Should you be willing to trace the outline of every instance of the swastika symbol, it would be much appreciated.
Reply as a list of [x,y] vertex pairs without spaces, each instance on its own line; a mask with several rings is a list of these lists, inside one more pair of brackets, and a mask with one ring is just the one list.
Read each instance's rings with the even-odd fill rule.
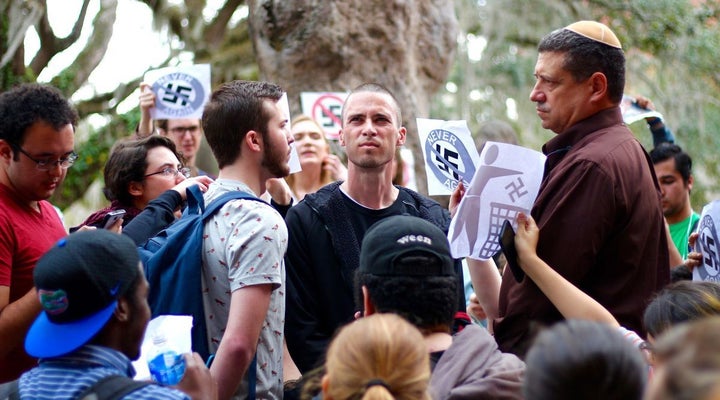
[[513,203],[517,201],[520,197],[522,197],[529,193],[525,190],[525,185],[521,177],[517,177],[516,179],[504,187],[508,191],[507,193]]
[[714,238],[710,235],[705,235],[703,239],[703,247],[705,251],[703,253],[703,262],[706,268],[706,269],[710,269],[716,273],[712,275],[714,275],[718,273],[717,256],[718,258],[716,244]]
[[437,142],[435,145],[435,160],[437,161],[437,165],[439,169],[452,174],[452,177],[457,180],[459,179],[459,174],[457,173],[459,166],[458,159],[459,161],[459,153],[450,149],[441,147]]
[[175,89],[173,89],[174,83],[168,83],[165,88],[165,93],[162,99],[163,102],[178,104],[179,101],[182,106],[186,106],[190,96],[182,92],[192,92],[193,88],[191,87],[180,85],[179,84],[175,86]]

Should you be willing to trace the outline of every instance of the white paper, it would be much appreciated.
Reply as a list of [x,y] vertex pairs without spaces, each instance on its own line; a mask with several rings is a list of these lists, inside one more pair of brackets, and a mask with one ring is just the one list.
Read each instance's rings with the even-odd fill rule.
[[338,140],[341,127],[341,114],[343,104],[349,93],[341,92],[301,92],[301,103],[302,113],[311,117],[319,124],[324,131],[328,140]]
[[188,353],[192,353],[192,338],[191,333],[193,316],[161,315],[151,320],[148,324],[142,344],[140,357],[132,363],[136,371],[135,380],[151,380],[146,354],[151,350],[153,343],[153,338],[157,332],[162,332],[166,338],[171,348],[179,354]]
[[471,134],[464,120],[449,121],[430,119],[417,118],[417,127],[426,168],[428,195],[450,195],[460,180],[467,187],[474,174],[480,159]]
[[635,99],[629,96],[624,95],[622,100],[620,106],[622,112],[623,120],[625,124],[629,125],[633,123],[647,118],[656,117],[662,119],[662,114],[656,111],[641,108],[635,103]]
[[699,221],[697,231],[699,235],[695,245],[695,251],[702,254],[702,264],[693,269],[693,281],[707,281],[720,282],[720,257],[718,251],[719,242],[717,226],[720,220],[720,200],[715,200],[708,204],[704,207]]
[[448,236],[453,257],[458,258],[469,256],[478,259],[487,260],[500,250],[498,237],[504,220],[508,220],[517,228],[516,216],[520,212],[529,214],[540,187],[544,168],[545,156],[540,152],[515,145],[487,141],[480,156],[481,162],[462,200],[450,225]]
[[144,81],[150,84],[156,98],[155,106],[151,110],[151,119],[201,119],[204,108],[211,92],[211,82],[210,77],[211,69],[209,64],[197,64],[193,65],[163,68],[149,71],[144,75]]

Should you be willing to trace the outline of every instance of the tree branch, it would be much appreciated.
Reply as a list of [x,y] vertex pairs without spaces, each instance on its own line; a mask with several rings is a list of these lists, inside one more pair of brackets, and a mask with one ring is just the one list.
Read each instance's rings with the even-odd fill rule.
[[225,33],[228,27],[227,26],[232,16],[239,6],[246,2],[243,0],[228,0],[218,12],[213,21],[207,25],[204,34],[205,42],[210,50],[218,49],[222,44]]
[[42,19],[36,25],[36,30],[40,39],[40,49],[33,59],[30,64],[30,69],[37,75],[46,67],[51,59],[57,54],[65,50],[73,44],[79,39],[82,29],[90,0],[84,0],[79,14],[70,33],[64,38],[57,38],[49,22],[47,12],[43,13]]
[[74,93],[87,81],[89,76],[105,56],[109,42],[112,36],[114,23],[116,18],[117,0],[101,0],[100,10],[93,20],[93,33],[88,42],[72,64],[52,80],[52,83],[58,87],[65,93],[70,94]]

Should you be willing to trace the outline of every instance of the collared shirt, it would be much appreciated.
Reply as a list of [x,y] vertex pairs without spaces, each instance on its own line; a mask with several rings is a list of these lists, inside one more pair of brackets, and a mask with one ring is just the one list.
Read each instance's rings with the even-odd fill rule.
[[[57,400],[74,399],[86,389],[104,377],[112,375],[122,375],[130,377],[135,376],[135,371],[128,357],[118,351],[105,347],[93,345],[86,345],[73,352],[59,357],[40,359],[39,366],[22,375],[20,379],[20,394],[22,399],[32,399],[41,400],[50,399]],[[183,392],[159,385],[151,384],[134,391],[123,397],[123,399],[190,399]]]
[[[551,139],[542,149],[546,156],[545,175],[531,213],[536,220],[541,233],[537,248],[538,255],[564,277],[608,309],[622,325],[643,334],[641,319],[645,304],[655,292],[669,283],[668,248],[660,200],[660,193],[652,164],[642,146],[623,123],[620,108],[614,107],[597,113]],[[494,321],[495,337],[502,350],[524,355],[536,328],[561,320],[562,316],[529,278],[518,284],[506,270],[501,287],[498,319]]]

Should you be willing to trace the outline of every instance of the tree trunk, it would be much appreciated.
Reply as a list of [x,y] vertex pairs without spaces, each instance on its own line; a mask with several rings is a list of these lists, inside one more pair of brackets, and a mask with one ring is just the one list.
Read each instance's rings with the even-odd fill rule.
[[332,1],[298,0],[290,2],[282,0],[250,0],[250,30],[257,60],[263,79],[278,83],[287,90],[292,114],[300,112],[300,93],[308,91],[347,91],[364,82],[377,82],[389,88],[399,100],[403,114],[403,123],[408,129],[407,146],[412,149],[416,162],[416,177],[419,191],[427,193],[423,159],[420,147],[415,118],[429,116],[431,98],[445,81],[454,58],[458,28],[452,0],[342,0]]

